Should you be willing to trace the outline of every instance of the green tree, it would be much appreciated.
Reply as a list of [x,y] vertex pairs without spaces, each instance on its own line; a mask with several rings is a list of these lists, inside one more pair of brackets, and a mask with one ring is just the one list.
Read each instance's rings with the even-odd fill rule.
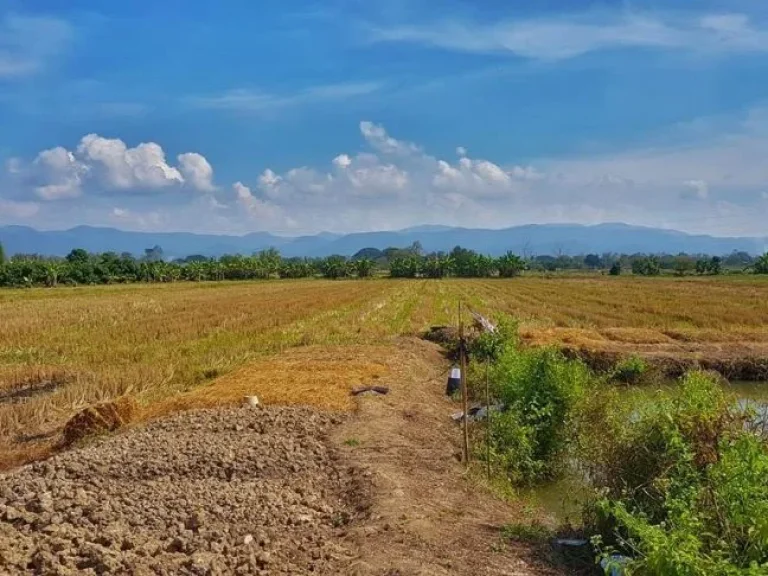
[[505,278],[509,278],[517,276],[527,268],[526,263],[522,258],[510,251],[498,259],[496,264],[499,271],[499,276]]
[[677,276],[685,276],[694,266],[693,262],[689,256],[680,255],[675,258],[675,262],[674,269]]
[[421,272],[425,278],[443,278],[448,276],[452,269],[453,263],[450,257],[443,254],[436,253],[425,257],[421,263]]
[[754,266],[754,272],[757,274],[768,274],[768,252],[756,259]]
[[655,256],[641,256],[633,258],[632,263],[632,272],[637,275],[652,276],[659,275],[661,271],[660,260]]
[[395,257],[390,263],[390,276],[394,278],[414,278],[418,275],[420,268],[420,259],[415,256]]
[[158,245],[156,245],[152,248],[145,249],[145,254],[144,259],[148,262],[158,262],[164,260],[164,254],[163,249]]
[[612,265],[609,271],[609,275],[613,276],[617,276],[621,275],[622,271],[622,265],[620,261],[616,260]]
[[722,260],[719,256],[715,256],[710,259],[709,264],[709,272],[714,275],[718,275],[722,273]]
[[86,264],[89,260],[89,255],[87,251],[81,248],[77,248],[70,251],[70,253],[66,256],[66,260],[71,264]]
[[367,278],[373,275],[376,265],[374,261],[370,259],[366,258],[361,258],[351,262],[352,267],[354,271],[359,278]]
[[347,261],[346,257],[339,255],[332,255],[323,260],[320,267],[323,275],[328,278],[333,279],[343,278],[347,276]]
[[584,263],[588,268],[593,269],[597,269],[602,267],[602,261],[600,257],[596,254],[588,254],[584,259]]
[[0,244],[0,266],[1,266],[6,263],[6,258],[4,248],[1,242]]

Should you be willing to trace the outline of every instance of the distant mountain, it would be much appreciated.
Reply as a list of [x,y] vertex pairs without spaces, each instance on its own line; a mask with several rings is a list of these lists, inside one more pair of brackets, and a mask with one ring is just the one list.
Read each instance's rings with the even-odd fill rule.
[[735,250],[758,254],[768,250],[768,237],[719,237],[686,234],[678,231],[634,226],[618,223],[608,223],[590,226],[567,224],[526,225],[497,230],[457,228],[442,226],[421,226],[398,231],[369,232],[340,235],[329,233],[298,237],[282,237],[263,232],[252,233],[243,236],[207,235],[188,233],[145,233],[84,226],[62,231],[39,231],[28,227],[16,226],[0,227],[0,241],[4,246],[7,254],[32,253],[63,256],[76,247],[92,252],[110,251],[143,254],[144,249],[160,245],[167,257],[175,258],[195,254],[217,256],[226,253],[247,254],[270,247],[278,248],[284,256],[303,256],[312,257],[340,254],[350,256],[365,248],[406,247],[418,241],[426,251],[448,251],[458,245],[492,255],[499,255],[509,250],[522,254],[578,254],[612,252],[689,253],[726,254]]

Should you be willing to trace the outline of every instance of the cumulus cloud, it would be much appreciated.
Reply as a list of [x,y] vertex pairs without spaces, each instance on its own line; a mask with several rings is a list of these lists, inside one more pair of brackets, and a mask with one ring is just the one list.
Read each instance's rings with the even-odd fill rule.
[[178,168],[167,163],[165,152],[159,144],[153,142],[143,143],[131,148],[120,139],[106,138],[93,133],[83,137],[73,152],[61,146],[41,151],[32,163],[26,166],[19,159],[12,159],[5,168],[9,174],[33,185],[34,194],[45,201],[79,197],[87,186],[97,190],[117,191],[156,190],[184,185],[201,192],[211,192],[215,190],[213,179],[213,169],[205,157],[197,153],[185,153],[178,156]]
[[[131,149],[117,141],[91,137],[73,152],[60,147],[44,151],[30,164],[12,162],[6,173],[32,183],[27,193],[41,200],[69,197],[71,201],[53,205],[49,202],[23,204],[24,197],[7,197],[3,220],[29,218],[47,227],[107,221],[127,227],[228,232],[263,230],[286,233],[343,232],[402,228],[422,224],[441,224],[471,227],[499,227],[538,222],[588,222],[617,221],[703,232],[740,235],[764,233],[765,184],[768,180],[768,114],[755,111],[728,124],[719,118],[710,133],[703,129],[707,122],[699,121],[692,143],[670,137],[677,144],[563,158],[540,158],[517,164],[473,157],[467,152],[445,158],[432,155],[421,146],[392,136],[385,127],[368,121],[360,124],[361,148],[329,154],[326,166],[300,166],[279,171],[268,167],[225,188],[215,187],[209,163],[202,157],[192,153],[179,156],[176,167],[168,164],[160,146],[141,145]],[[148,186],[152,188],[189,187],[202,191],[198,194],[145,195],[121,194],[118,208],[114,208],[115,195],[89,194],[92,188],[123,190]]]
[[122,140],[104,138],[95,134],[84,136],[77,150],[78,155],[83,158],[104,181],[108,185],[118,190],[160,188],[171,185],[183,183],[184,179],[178,169],[167,164],[164,151],[161,146],[153,142],[140,144],[133,148],[128,148]]
[[295,227],[296,223],[294,219],[290,217],[279,207],[264,199],[257,197],[249,187],[239,181],[234,183],[232,187],[238,204],[244,211],[251,222],[255,222],[262,226],[267,226],[273,230],[283,230]]
[[196,153],[185,153],[178,156],[179,167],[185,181],[198,190],[210,192],[216,189],[213,183],[213,168],[203,155]]
[[507,168],[485,159],[476,159],[463,156],[455,160],[442,160],[428,154],[419,145],[392,137],[383,126],[364,120],[359,127],[361,136],[368,149],[353,153],[341,153],[332,158],[326,170],[302,166],[279,173],[267,167],[258,178],[256,188],[252,189],[239,182],[235,187],[240,203],[256,211],[266,209],[255,200],[265,202],[269,208],[280,208],[283,214],[289,214],[296,220],[298,227],[310,230],[369,229],[394,228],[427,222],[468,224],[471,219],[498,218],[499,214],[494,207],[482,204],[486,201],[514,202],[518,197],[531,190],[531,183],[544,176],[530,166],[514,166]]
[[81,188],[83,179],[88,173],[88,166],[77,160],[73,153],[62,147],[58,147],[42,151],[33,162],[33,169],[38,178],[45,183],[35,187],[35,193],[44,200],[55,200],[65,198],[73,198],[81,195]]

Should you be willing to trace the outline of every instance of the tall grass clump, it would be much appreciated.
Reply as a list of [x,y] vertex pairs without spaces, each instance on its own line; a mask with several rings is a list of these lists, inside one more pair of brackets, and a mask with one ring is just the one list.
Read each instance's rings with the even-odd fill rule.
[[591,380],[590,372],[582,362],[567,359],[558,351],[551,349],[520,349],[517,345],[517,335],[510,330],[501,329],[498,334],[486,337],[482,345],[474,344],[475,350],[484,350],[485,357],[494,360],[489,370],[494,398],[504,407],[502,411],[492,413],[489,440],[490,455],[495,465],[500,467],[506,477],[515,484],[530,484],[554,478],[562,471],[565,453],[571,439],[572,421],[576,408]]
[[768,574],[768,445],[765,438],[749,428],[750,416],[738,409],[713,376],[702,372],[692,372],[684,378],[678,391],[628,414],[616,400],[618,396],[604,395],[585,412],[589,417],[581,438],[581,459],[599,496],[587,506],[587,529],[596,535],[595,542],[605,555],[619,553],[631,558],[625,573],[646,576],[698,576],[713,575],[754,576]]
[[638,384],[649,374],[649,365],[644,359],[636,355],[632,355],[617,362],[611,374],[612,379],[618,382],[633,385]]

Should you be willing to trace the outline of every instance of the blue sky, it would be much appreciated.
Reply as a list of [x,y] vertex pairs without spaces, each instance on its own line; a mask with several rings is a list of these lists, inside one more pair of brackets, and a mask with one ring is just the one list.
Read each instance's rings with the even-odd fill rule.
[[399,228],[426,223],[494,227],[536,222],[625,222],[725,235],[764,234],[768,201],[768,6],[759,0],[685,1],[446,0],[206,1],[198,0],[115,3],[92,0],[0,0],[0,224],[24,224],[42,228],[65,228],[85,223],[132,229],[241,233],[264,230],[286,234]]

